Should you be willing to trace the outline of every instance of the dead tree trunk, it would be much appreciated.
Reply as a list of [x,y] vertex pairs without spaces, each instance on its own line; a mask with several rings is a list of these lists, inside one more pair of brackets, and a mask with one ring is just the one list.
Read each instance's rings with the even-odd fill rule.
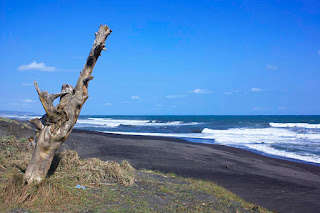
[[[83,105],[88,98],[88,82],[94,78],[91,75],[96,62],[100,55],[102,50],[105,50],[105,41],[110,33],[113,31],[106,25],[101,25],[97,33],[95,33],[95,39],[89,55],[75,87],[75,88],[67,84],[62,85],[61,93],[55,94],[49,94],[45,91],[40,91],[36,82],[34,84],[46,113],[41,119],[34,119],[29,121],[36,126],[38,130],[37,133],[37,142],[35,150],[24,175],[24,179],[26,184],[33,182],[40,182],[45,178],[51,165],[55,153],[62,143],[66,141],[72,130],[77,120]],[[53,105],[53,101],[60,96],[60,103],[56,106]]]

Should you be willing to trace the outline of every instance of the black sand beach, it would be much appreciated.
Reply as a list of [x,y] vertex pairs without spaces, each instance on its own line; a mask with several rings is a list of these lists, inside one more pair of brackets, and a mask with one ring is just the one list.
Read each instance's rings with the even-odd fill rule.
[[[306,164],[299,163],[263,156],[247,151],[235,148],[218,145],[211,145],[190,143],[180,139],[159,137],[139,136],[108,134],[96,132],[74,129],[68,140],[63,145],[60,149],[73,149],[77,151],[81,157],[97,157],[103,160],[128,160],[136,169],[150,169],[165,172],[172,172],[181,176],[210,180],[228,189],[246,200],[257,204],[272,210],[276,210],[280,212],[319,212],[320,206],[320,167]],[[0,136],[11,135],[15,135],[18,137],[27,137],[34,134],[34,130],[30,129],[16,130],[13,124],[8,126],[1,126],[8,124],[0,123]]]
[[320,167],[263,156],[247,151],[230,147],[218,145],[194,144],[179,139],[158,137],[141,136],[119,135],[80,130],[74,130],[66,143],[61,147],[64,149],[73,149],[77,151],[81,157],[97,157],[104,160],[121,160],[126,159],[137,169],[147,169],[158,170],[164,172],[172,172],[185,177],[190,177],[204,179],[213,181],[228,189],[246,200],[257,204],[272,210],[276,210],[280,212],[319,212],[320,206]]

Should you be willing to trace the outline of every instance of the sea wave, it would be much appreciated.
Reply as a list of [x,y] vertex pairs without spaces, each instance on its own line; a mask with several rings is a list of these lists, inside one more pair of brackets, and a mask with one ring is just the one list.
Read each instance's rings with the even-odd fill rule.
[[93,126],[91,125],[110,127],[118,127],[122,125],[129,126],[168,126],[187,125],[196,125],[200,123],[196,122],[193,122],[185,123],[181,121],[170,121],[164,122],[153,120],[134,120],[105,118],[90,118],[86,119],[78,119],[77,123],[79,128],[79,124],[83,124],[80,126],[90,125],[91,128]]
[[320,143],[320,136],[319,132],[317,133],[302,133],[291,131],[287,129],[267,128],[233,128],[225,130],[217,130],[206,128],[205,127],[202,131],[203,134],[212,134],[213,138],[218,142],[231,143],[237,143],[241,142],[246,143],[263,143],[286,142],[290,142],[296,143],[300,139],[318,142]]
[[31,115],[33,116],[29,115],[0,115],[0,117],[4,117],[9,118],[21,120],[29,120],[34,118],[38,118],[38,119],[42,117],[43,116],[37,116]]
[[203,143],[214,144],[214,140],[211,135],[201,135],[201,133],[155,133],[129,132],[111,131],[101,131],[101,132],[114,134],[129,135],[149,136],[167,137],[180,138],[185,138],[202,139],[206,139],[206,141],[201,143]]
[[233,128],[225,130],[215,130],[206,128],[201,132],[204,134],[211,134],[215,141],[220,143],[227,144],[240,144],[263,143],[272,143],[275,141],[288,141],[297,139],[297,133],[285,129],[263,128]]
[[275,156],[278,156],[288,158],[295,159],[307,162],[311,162],[320,164],[320,159],[319,155],[309,154],[305,153],[305,154],[290,152],[288,152],[284,150],[279,150],[264,144],[260,145],[256,144],[248,144],[247,147],[251,149],[255,150],[268,154]]
[[297,128],[295,127],[302,128],[307,128],[309,129],[320,128],[320,124],[316,124],[302,123],[275,123],[271,122],[268,124],[272,127],[281,128]]

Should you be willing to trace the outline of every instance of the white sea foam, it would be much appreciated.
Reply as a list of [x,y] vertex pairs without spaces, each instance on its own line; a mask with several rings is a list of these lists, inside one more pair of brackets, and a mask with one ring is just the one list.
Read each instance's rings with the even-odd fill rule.
[[0,117],[13,118],[13,119],[24,120],[29,120],[35,118],[41,118],[41,116],[37,116],[25,115],[0,115]]
[[101,118],[90,118],[86,119],[78,119],[77,124],[83,124],[85,127],[85,124],[90,124],[92,128],[92,125],[102,126],[111,127],[117,127],[121,125],[136,126],[166,126],[185,125],[193,125],[200,124],[196,122],[184,123],[181,121],[158,122],[154,120],[133,120],[121,119]]
[[103,131],[101,132],[108,133],[116,134],[129,135],[133,135],[150,136],[156,136],[167,137],[184,138],[190,138],[209,139],[213,139],[211,135],[206,135],[208,136],[202,135],[200,134],[202,133],[149,133],[131,132],[127,132],[109,131]]
[[278,156],[295,159],[304,161],[316,163],[320,164],[320,157],[316,155],[308,154],[304,154],[304,155],[291,152],[289,152],[282,150],[278,150],[265,144],[248,144],[247,147],[254,150],[261,151],[261,152],[276,156]]
[[216,130],[205,128],[202,132],[203,134],[212,135],[216,142],[224,144],[229,144],[240,145],[256,143],[264,143],[285,142],[283,141],[290,142],[294,142],[297,138],[297,133],[285,129],[265,128],[258,128],[254,129],[244,128],[235,128],[224,130]]
[[117,127],[121,125],[138,125],[145,124],[149,122],[149,120],[122,120],[118,119],[102,118],[90,118],[86,119],[78,119],[77,123],[80,124],[88,124],[100,126],[115,127]]
[[201,132],[204,134],[211,134],[214,139],[216,143],[233,146],[244,147],[255,150],[272,155],[290,158],[316,163],[320,163],[320,156],[311,154],[304,154],[286,151],[273,148],[272,145],[276,145],[287,144],[284,146],[297,147],[302,145],[305,146],[314,146],[319,147],[320,143],[320,133],[314,133],[310,134],[306,133],[300,133],[286,129],[282,128],[264,128],[250,129],[246,128],[242,129],[240,128],[236,128],[224,130],[215,130],[206,128]]
[[292,128],[298,127],[299,128],[307,128],[309,129],[320,128],[320,124],[316,124],[302,123],[275,123],[271,122],[268,124],[272,127],[283,128],[287,127]]

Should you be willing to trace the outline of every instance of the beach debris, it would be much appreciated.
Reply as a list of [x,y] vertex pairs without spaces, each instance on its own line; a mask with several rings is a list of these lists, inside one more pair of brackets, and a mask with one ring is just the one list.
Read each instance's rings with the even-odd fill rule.
[[87,187],[79,185],[76,185],[76,188],[81,189],[86,189]]
[[259,207],[257,206],[253,206],[255,207],[252,207],[253,212],[254,211],[258,211]]
[[0,172],[5,172],[6,170],[6,168],[0,165]]

